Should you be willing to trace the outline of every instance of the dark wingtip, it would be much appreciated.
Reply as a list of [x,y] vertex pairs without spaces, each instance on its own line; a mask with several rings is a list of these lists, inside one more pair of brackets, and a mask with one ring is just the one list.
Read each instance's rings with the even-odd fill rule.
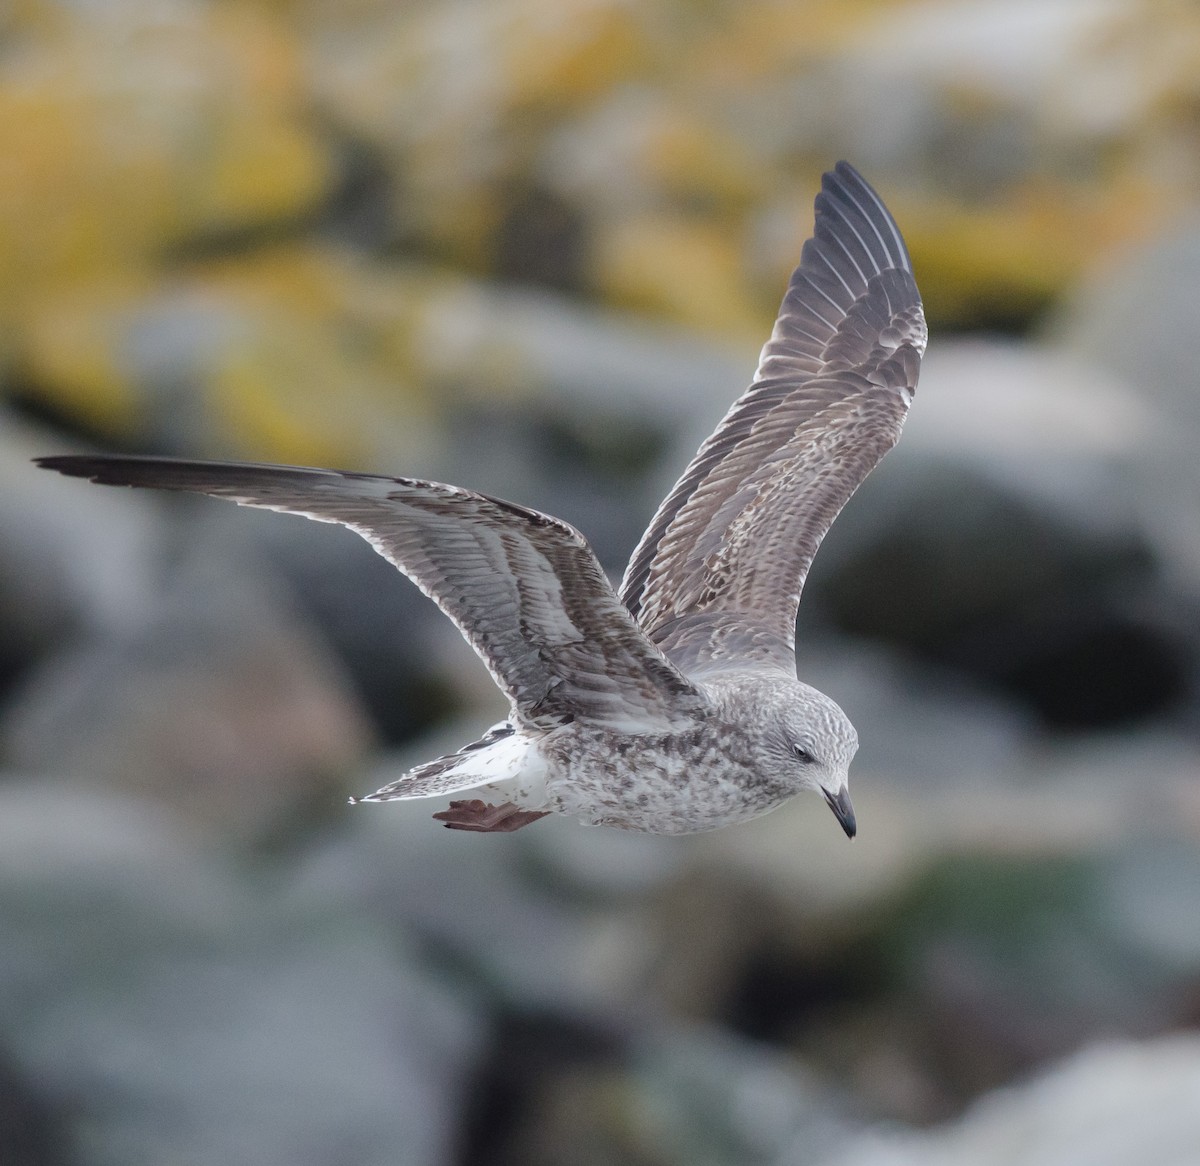
[[98,484],[115,485],[133,485],[138,484],[131,477],[131,469],[135,469],[139,459],[130,457],[106,457],[102,455],[55,455],[37,457],[31,460],[39,467],[71,477],[86,479]]
[[40,456],[32,459],[33,463],[41,468],[48,469],[73,476],[82,476],[85,471],[81,468],[79,463],[88,460],[84,457],[73,455],[55,455],[51,456]]
[[111,459],[95,455],[56,455],[37,457],[31,460],[40,468],[52,470],[70,477],[90,478],[96,480],[102,475],[106,466],[118,464],[122,459],[115,458]]
[[849,220],[850,229],[871,254],[872,260],[883,270],[895,267],[911,272],[911,261],[899,227],[878,193],[854,166],[845,160],[839,160],[830,171],[825,172],[814,206],[817,221],[814,236],[814,244],[831,232],[838,233],[844,230],[838,220]]
[[822,186],[837,189],[848,187],[863,187],[870,191],[878,197],[876,193],[858,169],[846,160],[838,160],[831,170],[824,173],[822,177]]
[[834,176],[846,180],[865,182],[860,172],[851,163],[844,159],[841,159],[836,162],[831,173]]

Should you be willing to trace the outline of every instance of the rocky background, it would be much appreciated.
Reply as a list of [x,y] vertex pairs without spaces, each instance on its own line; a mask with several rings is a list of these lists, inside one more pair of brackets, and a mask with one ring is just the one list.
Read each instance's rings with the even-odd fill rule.
[[[1200,623],[1200,14],[1171,0],[23,0],[0,7],[0,1160],[18,1166],[552,1166],[1194,1165],[1200,1142]],[[656,501],[747,379],[805,235],[820,172],[845,156],[880,188],[908,236],[934,336],[905,440],[845,512],[817,562],[801,610],[801,674],[838,698],[860,728],[854,846],[812,798],[715,836],[656,840],[547,821],[514,836],[480,837],[438,830],[424,805],[345,805],[493,721],[503,708],[484,671],[437,611],[357,538],[333,528],[196,499],[102,490],[34,470],[31,455],[96,448],[296,462],[440,477],[548,509],[582,527],[617,574]]]

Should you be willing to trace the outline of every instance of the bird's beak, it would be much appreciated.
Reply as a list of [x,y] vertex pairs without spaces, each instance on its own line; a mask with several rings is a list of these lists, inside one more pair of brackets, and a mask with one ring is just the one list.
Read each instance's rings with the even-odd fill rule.
[[848,837],[852,839],[856,836],[856,819],[847,789],[844,785],[836,795],[824,790],[824,798]]

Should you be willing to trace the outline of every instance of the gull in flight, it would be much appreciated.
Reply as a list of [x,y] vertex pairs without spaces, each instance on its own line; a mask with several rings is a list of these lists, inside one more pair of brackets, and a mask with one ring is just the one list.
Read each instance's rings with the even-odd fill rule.
[[836,702],[796,678],[793,633],[801,590],[819,544],[851,494],[897,440],[917,383],[927,330],[905,243],[879,196],[843,161],[824,177],[815,204],[815,234],[806,242],[755,375],[658,509],[615,591],[584,536],[565,522],[512,502],[436,482],[297,467],[112,456],[56,456],[37,459],[41,466],[98,483],[194,492],[347,526],[365,538],[439,606],[476,651],[509,701],[509,718],[457,752],[420,765],[362,802],[455,796],[435,817],[451,828],[483,832],[516,830],[553,812],[594,824],[665,834],[701,832],[760,816],[806,789],[822,796],[849,837],[857,831],[847,783],[858,734]]

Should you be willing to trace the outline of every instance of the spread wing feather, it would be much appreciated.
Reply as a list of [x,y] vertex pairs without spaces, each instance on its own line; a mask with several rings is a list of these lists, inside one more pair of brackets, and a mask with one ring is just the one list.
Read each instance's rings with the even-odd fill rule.
[[103,484],[152,487],[200,493],[350,527],[415,582],[453,620],[509,698],[517,722],[544,729],[579,717],[636,731],[669,724],[701,705],[699,693],[647,639],[620,603],[588,544],[572,526],[539,512],[480,494],[439,483],[297,467],[125,457],[63,456],[38,459],[40,466]]
[[881,200],[854,169],[843,162],[825,176],[817,199],[814,237],[806,242],[751,386],[733,406],[660,507],[631,559],[620,596],[651,638],[684,670],[754,661],[794,670],[794,624],[801,591],[821,540],[852,493],[897,440],[914,392],[926,338],[924,317],[903,238]]

